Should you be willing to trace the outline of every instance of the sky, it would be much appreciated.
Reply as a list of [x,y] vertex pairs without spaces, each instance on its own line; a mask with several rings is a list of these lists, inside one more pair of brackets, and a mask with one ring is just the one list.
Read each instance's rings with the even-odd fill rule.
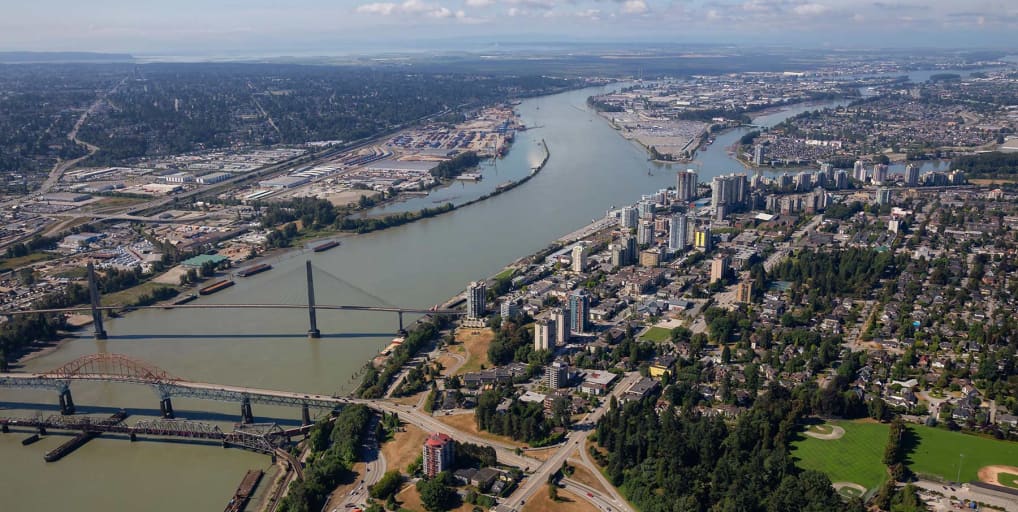
[[1013,46],[1018,42],[1018,0],[479,0],[177,0],[154,2],[147,0],[31,0],[7,2],[0,12],[0,51],[99,51],[157,55],[204,53],[264,55],[306,54],[339,55],[365,49],[411,50],[441,47],[483,51],[487,44],[532,42],[612,42],[742,44],[811,47],[901,47],[924,46],[960,47]]

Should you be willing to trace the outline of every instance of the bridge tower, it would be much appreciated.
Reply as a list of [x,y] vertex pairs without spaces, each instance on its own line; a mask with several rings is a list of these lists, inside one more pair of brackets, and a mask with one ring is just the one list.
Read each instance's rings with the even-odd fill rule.
[[169,395],[165,395],[160,398],[160,410],[163,417],[167,419],[171,419],[175,418],[175,414],[173,408],[171,399]]
[[313,275],[311,261],[307,259],[306,264],[307,287],[308,299],[309,329],[307,333],[309,339],[316,339],[321,337],[321,333],[317,327]]
[[69,387],[66,387],[60,391],[59,398],[60,411],[62,415],[73,415],[76,410]]
[[254,422],[252,409],[250,399],[246,397],[242,400],[241,407],[241,422],[245,424],[250,424]]
[[93,321],[94,335],[94,339],[99,340],[103,340],[107,339],[107,334],[103,326],[102,311],[99,309],[100,305],[100,298],[97,280],[95,274],[94,264],[90,262],[87,266],[88,285],[89,289],[91,310]]

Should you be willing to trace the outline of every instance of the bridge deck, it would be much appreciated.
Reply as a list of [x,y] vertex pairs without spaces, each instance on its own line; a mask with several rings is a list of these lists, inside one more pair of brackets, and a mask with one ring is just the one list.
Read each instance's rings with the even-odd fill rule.
[[[382,306],[338,305],[325,305],[317,304],[313,306],[297,304],[183,304],[177,305],[121,306],[99,306],[95,309],[103,310],[142,309],[295,309],[306,310],[312,307],[316,310],[335,311],[397,312],[395,313],[452,315],[461,316],[466,314],[464,310],[441,309],[406,308]],[[84,312],[92,311],[91,306],[76,306],[78,307],[35,309],[0,312],[0,315],[17,315],[55,313]]]
[[114,382],[154,386],[161,396],[169,397],[174,396],[220,401],[257,403],[288,406],[304,406],[320,408],[333,408],[347,403],[346,399],[327,395],[293,392],[178,380],[156,380],[117,375],[95,374],[58,375],[37,373],[0,373],[0,387],[29,388],[64,389],[71,380],[83,381]]

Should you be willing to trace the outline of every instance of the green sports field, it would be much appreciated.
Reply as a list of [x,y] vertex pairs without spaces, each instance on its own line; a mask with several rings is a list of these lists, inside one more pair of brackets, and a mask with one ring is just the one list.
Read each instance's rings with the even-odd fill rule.
[[919,444],[908,456],[910,469],[915,473],[938,475],[953,481],[958,477],[960,461],[960,477],[962,482],[966,482],[976,480],[978,471],[981,467],[994,464],[1013,465],[1018,461],[1018,443],[996,440],[937,429],[923,426],[909,425],[910,429],[919,437]]
[[1006,486],[1014,488],[1018,488],[1018,474],[1006,473],[999,473],[998,476],[998,482]]
[[[833,482],[843,481],[856,483],[871,489],[877,487],[887,478],[886,469],[881,460],[887,439],[889,426],[885,424],[851,421],[832,421],[831,424],[841,426],[846,432],[842,438],[834,440],[822,440],[804,436],[792,443],[792,454],[800,467],[825,472]],[[960,477],[963,482],[976,480],[978,470],[984,466],[998,464],[1014,464],[1018,459],[1018,443],[1002,441],[917,425],[908,425],[911,432],[903,444],[907,452],[907,464],[914,473],[938,476],[950,480],[958,479],[960,462]]]
[[652,327],[639,337],[646,340],[658,343],[662,343],[671,339],[671,330],[659,327]]
[[885,424],[838,421],[830,423],[840,426],[847,432],[842,438],[834,440],[822,440],[804,436],[792,444],[792,454],[800,467],[816,470],[827,474],[832,482],[853,482],[870,489],[877,487],[888,477],[885,466],[881,462],[888,435],[889,426]]

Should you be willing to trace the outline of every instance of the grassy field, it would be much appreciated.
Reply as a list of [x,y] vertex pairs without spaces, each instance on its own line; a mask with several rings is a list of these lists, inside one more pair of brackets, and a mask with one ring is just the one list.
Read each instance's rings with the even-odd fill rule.
[[558,490],[559,501],[551,501],[547,487],[546,485],[536,492],[532,498],[522,507],[522,512],[588,512],[596,509],[588,502],[568,491],[563,489]]
[[[830,423],[845,428],[846,434],[839,440],[823,440],[802,436],[792,443],[792,454],[799,466],[824,472],[834,482],[853,482],[871,489],[880,485],[887,477],[885,467],[881,461],[888,434],[888,425],[869,422],[851,421],[834,421]],[[988,465],[1012,463],[1018,459],[1018,443],[1002,441],[917,425],[909,425],[910,433],[905,439],[903,445],[907,453],[906,463],[914,473],[933,475],[952,480],[959,478],[959,461],[960,465],[960,480],[964,482],[976,480],[978,469]]]
[[646,332],[639,336],[640,338],[657,343],[662,343],[671,339],[671,330],[659,327],[650,327]]
[[481,438],[496,442],[500,442],[505,444],[522,448],[527,447],[526,443],[516,441],[506,436],[495,435],[486,431],[478,430],[475,418],[473,414],[457,414],[459,415],[441,416],[436,416],[436,419],[454,428]]
[[51,259],[52,255],[41,252],[36,252],[24,256],[6,259],[0,259],[0,271],[4,271],[14,269],[28,264]]
[[487,367],[491,365],[488,359],[488,349],[492,340],[494,339],[494,332],[488,328],[461,328],[455,331],[455,338],[460,345],[449,348],[455,350],[466,356],[467,360],[464,364],[456,373],[461,374],[478,371],[483,366]]
[[998,477],[998,482],[1006,486],[1014,488],[1018,488],[1018,475],[1010,473],[999,473],[997,479]]
[[1018,460],[1018,443],[1002,441],[952,432],[923,426],[909,425],[918,438],[918,443],[908,456],[909,466],[915,473],[937,475],[954,481],[959,476],[959,462],[961,462],[960,478],[962,482],[976,480],[978,470],[984,466],[998,464],[1012,464]]
[[803,436],[792,444],[792,454],[800,467],[820,471],[828,475],[832,482],[853,482],[870,489],[877,487],[887,478],[886,469],[881,460],[887,440],[889,427],[885,424],[853,422],[831,422],[846,429],[845,437],[835,440],[824,440]]
[[505,279],[509,277],[515,272],[515,268],[509,268],[505,269],[496,275],[495,278],[497,280]]
[[131,304],[144,294],[151,294],[152,291],[158,288],[168,287],[169,285],[147,281],[137,286],[102,296],[102,301],[103,305],[113,306]]
[[427,437],[427,433],[415,426],[408,424],[403,424],[404,430],[395,434],[394,438],[382,445],[381,451],[386,461],[388,470],[398,470],[405,473],[407,467],[421,455],[421,447]]

